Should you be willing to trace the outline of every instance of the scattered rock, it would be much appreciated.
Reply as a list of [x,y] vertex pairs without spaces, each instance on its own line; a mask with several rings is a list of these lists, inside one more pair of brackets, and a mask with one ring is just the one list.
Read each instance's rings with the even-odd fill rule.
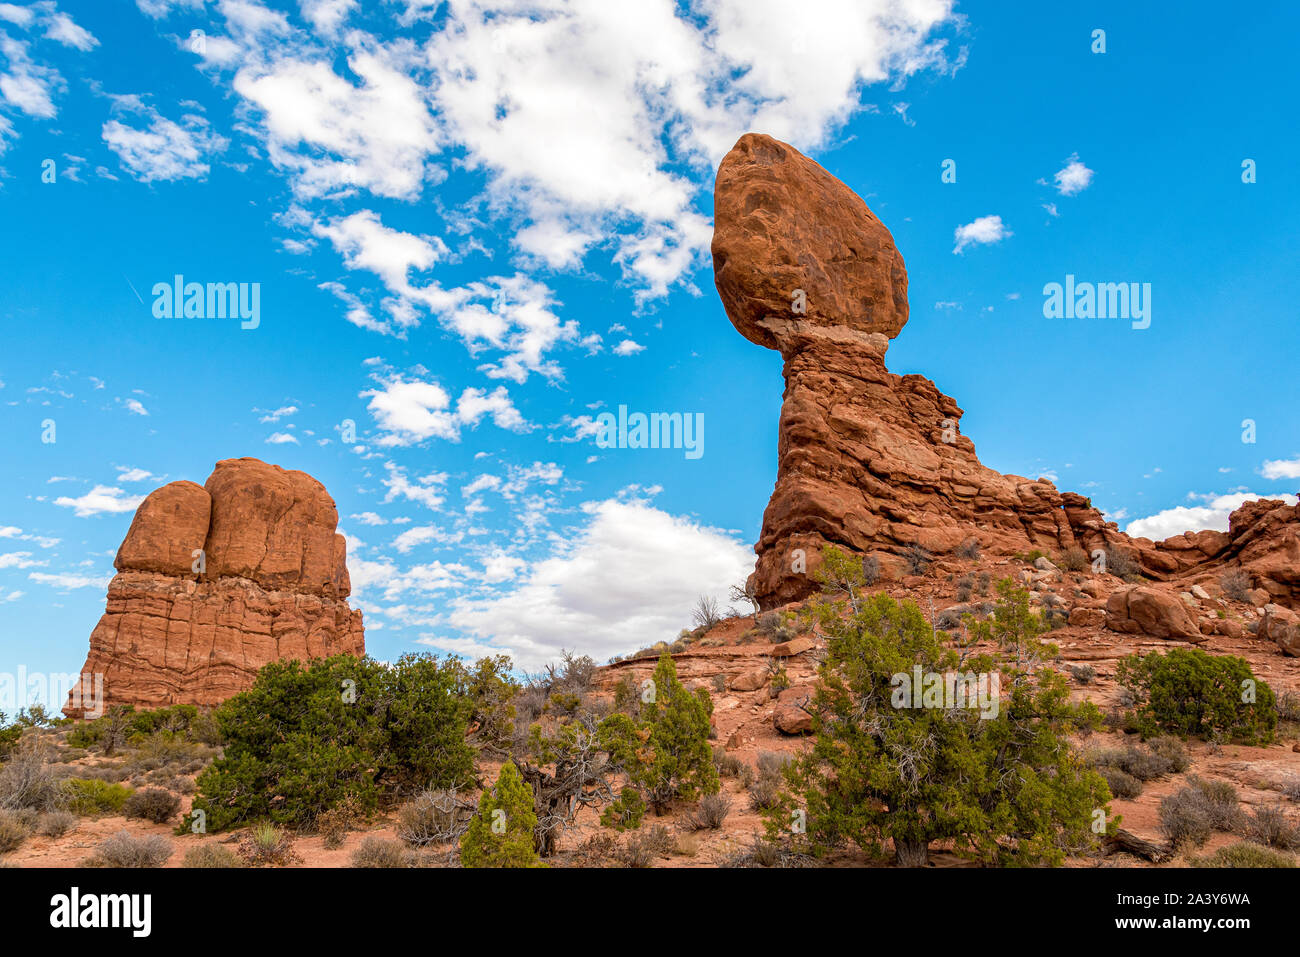
[[745,672],[734,678],[730,684],[730,691],[747,692],[759,690],[765,686],[769,679],[769,673],[765,667],[758,667]]
[[779,708],[774,716],[774,725],[777,730],[786,735],[796,735],[808,733],[812,730],[813,718],[805,709],[794,707]]
[[815,643],[810,638],[801,636],[775,645],[771,652],[774,657],[789,657],[798,655],[814,647]]

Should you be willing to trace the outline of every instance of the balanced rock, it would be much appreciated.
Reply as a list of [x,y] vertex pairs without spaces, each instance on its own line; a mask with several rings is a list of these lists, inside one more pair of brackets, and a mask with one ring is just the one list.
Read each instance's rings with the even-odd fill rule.
[[827,543],[856,552],[902,556],[917,548],[932,554],[948,553],[969,540],[1004,552],[1102,546],[1125,539],[1081,496],[1061,495],[1050,482],[1000,474],[981,466],[970,439],[960,434],[961,408],[921,375],[892,375],[883,362],[889,339],[899,334],[908,318],[906,268],[888,229],[847,186],[789,145],[762,135],[746,134],[720,164],[715,189],[715,232],[712,247],[716,285],[729,318],[742,335],[783,355],[786,387],[780,422],[776,488],[765,513],[752,585],[763,609],[806,597],[819,587],[812,574]]
[[[118,572],[109,585],[106,611],[93,631],[81,686],[63,710],[73,717],[118,703],[151,708],[176,703],[213,705],[250,686],[259,668],[272,661],[291,658],[302,660],[342,653],[364,655],[363,613],[350,608],[345,538],[337,533],[337,509],[323,486],[305,472],[285,470],[250,457],[219,462],[204,487],[188,481],[173,482],[152,492],[139,507],[114,562]],[[93,697],[102,685],[102,700]]]

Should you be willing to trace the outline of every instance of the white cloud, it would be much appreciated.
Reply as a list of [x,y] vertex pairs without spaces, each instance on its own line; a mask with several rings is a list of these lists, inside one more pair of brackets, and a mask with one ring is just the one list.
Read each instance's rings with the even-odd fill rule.
[[953,250],[954,254],[961,254],[967,246],[974,244],[984,245],[996,243],[1013,235],[1004,225],[999,215],[987,215],[976,219],[970,223],[957,227],[954,233],[956,244]]
[[274,432],[264,440],[268,444],[300,444],[298,438],[290,433],[282,432]]
[[[510,238],[521,266],[577,270],[598,247],[620,268],[639,300],[665,295],[706,261],[712,226],[702,210],[716,164],[741,133],[759,128],[809,151],[859,110],[863,85],[892,81],[896,88],[919,70],[955,71],[964,60],[964,50],[951,57],[935,30],[960,23],[950,0],[806,0],[793,18],[784,0],[646,0],[630,5],[597,0],[463,0],[444,5],[408,0],[398,23],[429,19],[432,27],[382,42],[351,19],[353,0],[300,0],[307,31],[268,13],[253,23],[251,4],[222,0],[230,38],[209,36],[205,61],[215,81],[229,81],[272,164],[285,173],[299,202],[369,196],[415,201],[449,175],[460,175],[479,189],[489,224],[470,213],[459,220]],[[416,321],[415,307],[429,309],[473,350],[484,343],[510,351],[507,358],[483,367],[489,375],[521,381],[527,373],[559,374],[544,354],[558,342],[579,342],[590,351],[600,343],[551,315],[550,289],[528,276],[493,277],[481,285],[455,289],[413,280],[392,260],[380,263],[388,294],[377,304],[340,285],[326,287],[346,303],[350,323],[399,336]],[[350,268],[370,268],[357,248],[342,252]],[[464,235],[459,250],[485,249],[480,236]],[[138,0],[160,15],[170,9],[164,0]],[[341,218],[378,220],[374,211],[360,209]],[[320,228],[338,232],[337,218]]]
[[382,480],[388,491],[383,502],[388,503],[400,498],[416,502],[432,510],[438,509],[446,499],[441,486],[446,477],[440,475],[424,476],[413,482],[407,477],[405,470],[391,462],[385,462],[387,477]]
[[1095,172],[1079,161],[1077,154],[1073,154],[1067,161],[1066,166],[1054,174],[1055,187],[1061,195],[1073,196],[1087,188],[1090,184]]
[[1129,523],[1125,530],[1129,535],[1148,538],[1157,541],[1189,531],[1211,530],[1228,531],[1230,514],[1245,502],[1262,498],[1280,498],[1293,505],[1298,501],[1295,495],[1262,496],[1253,492],[1246,491],[1220,495],[1189,495],[1189,498],[1204,500],[1206,504],[1197,506],[1177,506]]
[[300,409],[295,405],[288,405],[272,410],[255,409],[252,411],[264,413],[258,420],[262,423],[269,423],[276,422],[283,417],[295,415]]
[[517,432],[527,431],[529,425],[514,406],[504,386],[498,387],[490,393],[478,388],[465,388],[453,408],[450,395],[436,382],[393,375],[379,380],[382,387],[361,392],[358,397],[371,399],[367,406],[382,433],[377,441],[380,446],[409,446],[435,437],[458,442],[463,427],[476,428],[483,418],[490,417],[496,427]]
[[90,587],[98,589],[106,589],[112,576],[92,576],[67,573],[46,573],[32,572],[28,577],[35,582],[66,590]]
[[118,466],[119,473],[118,480],[125,482],[136,482],[148,480],[157,477],[147,470],[133,467]]
[[179,124],[162,116],[158,111],[142,103],[135,97],[117,97],[116,101],[119,109],[125,113],[134,113],[145,122],[143,126],[130,125],[116,119],[109,120],[102,127],[102,139],[119,157],[125,169],[140,182],[168,181],[205,178],[210,170],[207,157],[226,148],[228,141],[212,132],[206,120],[195,114],[186,114]]
[[353,519],[364,525],[371,526],[378,526],[387,524],[387,521],[376,513],[368,511],[349,516]]
[[640,501],[607,500],[585,506],[590,521],[558,554],[534,564],[523,582],[499,597],[457,600],[448,616],[449,624],[512,655],[519,667],[536,668],[557,657],[563,647],[603,659],[673,637],[689,622],[690,607],[702,592],[725,600],[729,586],[743,579],[753,568],[753,552],[720,531],[669,514]]
[[613,353],[620,356],[629,356],[644,351],[644,346],[630,339],[625,339],[611,349]]
[[21,568],[37,567],[48,564],[44,561],[34,560],[31,552],[21,551],[0,554],[0,569],[11,568]]
[[1300,478],[1300,457],[1287,460],[1266,460],[1261,467],[1260,474],[1265,478],[1271,480]]
[[96,485],[92,490],[79,497],[69,497],[63,496],[56,498],[54,504],[59,506],[73,508],[76,517],[86,517],[104,513],[117,513],[134,511],[144,499],[144,495],[131,495],[116,487]]

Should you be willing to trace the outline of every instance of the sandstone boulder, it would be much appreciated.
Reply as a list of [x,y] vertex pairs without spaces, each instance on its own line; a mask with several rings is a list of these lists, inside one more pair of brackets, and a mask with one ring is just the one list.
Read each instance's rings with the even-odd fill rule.
[[1106,605],[1106,627],[1114,631],[1130,634],[1143,634],[1160,638],[1202,642],[1205,638],[1181,598],[1162,589],[1148,586],[1136,586],[1119,590],[1111,595]]
[[802,636],[774,645],[771,653],[775,657],[790,657],[798,655],[813,648],[815,644],[812,639]]
[[774,726],[779,732],[788,735],[806,734],[812,730],[813,722],[812,715],[803,709],[796,707],[782,707],[777,710],[773,718]]
[[176,576],[197,576],[194,568],[205,545],[210,520],[211,502],[209,494],[203,487],[188,481],[176,481],[160,487],[148,495],[138,508],[126,535],[117,552],[114,564],[118,571],[134,570]]
[[1261,622],[1257,633],[1258,637],[1275,642],[1285,654],[1292,657],[1300,657],[1300,615],[1290,610],[1274,604],[1265,607],[1265,614]]
[[760,667],[742,673],[734,678],[729,685],[729,690],[741,692],[747,692],[759,690],[767,684],[769,678],[769,674],[766,668]]

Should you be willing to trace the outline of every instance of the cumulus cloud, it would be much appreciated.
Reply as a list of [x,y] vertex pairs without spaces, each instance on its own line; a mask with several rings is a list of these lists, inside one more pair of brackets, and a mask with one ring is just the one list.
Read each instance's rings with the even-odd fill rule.
[[196,114],[187,114],[177,124],[135,97],[117,97],[115,103],[127,122],[112,118],[103,125],[102,138],[109,148],[116,153],[127,172],[141,182],[168,181],[205,178],[211,170],[207,160],[210,155],[224,150],[229,143],[226,139],[212,132],[207,121]]
[[645,502],[610,500],[585,505],[588,521],[567,547],[549,558],[536,562],[518,585],[497,596],[478,599],[462,598],[455,601],[447,623],[484,643],[511,654],[518,666],[532,669],[556,658],[562,648],[575,649],[599,660],[675,636],[689,616],[691,606],[702,592],[725,600],[730,585],[744,578],[753,568],[753,552],[723,532],[662,511]]
[[[228,83],[270,163],[283,172],[303,213],[296,228],[330,238],[350,269],[372,269],[385,282],[384,292],[322,284],[345,303],[347,320],[365,329],[401,336],[427,311],[462,337],[472,352],[487,344],[509,354],[482,367],[488,375],[520,381],[529,373],[559,374],[545,354],[556,345],[574,343],[596,352],[600,340],[555,317],[550,289],[531,275],[493,277],[478,286],[447,288],[422,273],[446,257],[440,240],[390,223],[382,232],[368,198],[416,200],[451,175],[477,189],[485,216],[446,217],[449,228],[505,235],[522,267],[579,271],[596,248],[621,270],[638,301],[665,295],[706,261],[711,228],[705,205],[715,165],[743,131],[760,128],[809,151],[858,111],[864,85],[889,81],[894,91],[919,70],[955,71],[965,59],[938,32],[959,25],[951,0],[807,0],[794,18],[781,0],[649,0],[631,5],[595,0],[462,0],[442,5],[413,0],[366,13],[393,15],[403,27],[426,19],[430,27],[385,40],[369,32],[354,0],[302,0],[303,28],[248,1],[223,0],[214,12],[225,18],[228,37],[209,36],[204,61],[215,83]],[[323,199],[352,201],[353,209],[321,217],[309,209]],[[176,6],[163,0],[137,0],[159,17]],[[464,235],[457,248],[485,250],[484,236]]]
[[1280,498],[1293,505],[1297,503],[1297,497],[1293,495],[1262,496],[1256,493],[1247,491],[1220,495],[1190,495],[1191,498],[1203,501],[1202,505],[1173,507],[1129,523],[1125,530],[1130,535],[1159,541],[1184,532],[1205,530],[1228,531],[1230,514],[1245,502],[1261,498]]
[[1014,234],[1003,224],[1000,215],[987,215],[976,219],[970,223],[957,227],[954,233],[955,243],[953,254],[961,254],[969,245],[984,245],[996,243]]
[[1077,154],[1073,154],[1067,161],[1065,166],[1054,174],[1055,189],[1063,196],[1073,196],[1087,188],[1090,184],[1094,175],[1094,171],[1090,169],[1079,160]]
[[120,488],[101,485],[96,485],[88,492],[81,496],[75,497],[62,496],[55,499],[55,505],[74,509],[74,514],[78,517],[87,517],[99,514],[129,512],[134,511],[144,499],[144,495],[132,495],[125,492]]
[[1300,478],[1300,456],[1292,459],[1266,460],[1261,467],[1260,474],[1265,478],[1271,480]]
[[475,428],[486,416],[499,428],[517,432],[527,431],[529,426],[512,402],[504,386],[498,387],[490,393],[483,389],[465,388],[453,406],[451,395],[436,382],[392,374],[380,380],[380,387],[361,392],[358,397],[371,399],[367,406],[381,433],[376,442],[382,446],[408,446],[434,438],[458,441],[463,427]]

